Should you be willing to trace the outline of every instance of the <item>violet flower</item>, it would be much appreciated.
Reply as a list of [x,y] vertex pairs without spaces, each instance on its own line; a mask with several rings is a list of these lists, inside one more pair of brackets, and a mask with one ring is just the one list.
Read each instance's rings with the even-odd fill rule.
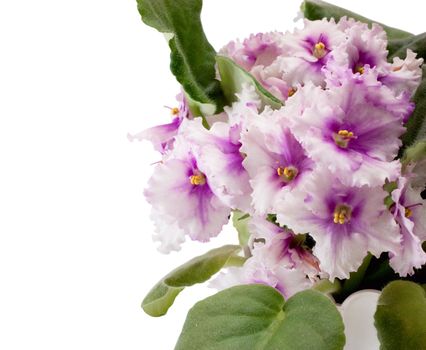
[[302,190],[290,192],[278,205],[277,222],[290,228],[295,232],[308,233],[313,237],[316,243],[313,252],[320,262],[321,271],[328,273],[332,281],[336,277],[341,279],[349,277],[349,273],[357,270],[368,252],[376,256],[389,251],[394,252],[398,250],[400,240],[398,228],[392,216],[387,210],[384,204],[386,193],[381,186],[375,187],[364,186],[356,187],[344,185],[328,171],[321,169],[313,174]]
[[274,64],[279,66],[278,70],[281,71],[282,79],[292,88],[311,82],[317,85],[324,85],[324,74],[322,69],[333,55],[333,52],[340,43],[345,40],[345,36],[343,32],[338,29],[334,21],[325,19],[320,21],[314,21],[304,20],[304,28],[291,33],[285,33],[285,54],[278,58]]
[[[212,191],[205,171],[190,143],[180,135],[175,139],[173,151],[161,163],[157,165],[145,191],[146,200],[153,206],[156,221],[166,219],[176,224],[178,228],[192,239],[204,242],[217,235],[228,221],[230,210]],[[161,239],[169,239],[164,235],[159,235]]]
[[386,179],[393,180],[399,176],[401,167],[399,161],[393,161],[401,145],[400,137],[404,131],[402,124],[402,116],[398,116],[381,106],[383,96],[379,86],[368,86],[361,81],[353,80],[348,80],[340,87],[334,87],[317,94],[316,104],[312,104],[311,108],[306,108],[301,116],[292,118],[292,131],[305,148],[313,160],[326,167],[331,171],[342,181],[355,186],[368,185],[372,186],[383,185]]
[[284,108],[274,113],[267,111],[261,114],[258,119],[251,124],[247,132],[242,135],[242,144],[241,151],[246,155],[243,164],[250,176],[250,182],[253,189],[252,199],[252,204],[257,213],[261,215],[276,212],[275,203],[290,191],[297,187],[312,170],[315,165],[301,145],[296,139],[289,127],[290,123],[283,114],[285,110]]

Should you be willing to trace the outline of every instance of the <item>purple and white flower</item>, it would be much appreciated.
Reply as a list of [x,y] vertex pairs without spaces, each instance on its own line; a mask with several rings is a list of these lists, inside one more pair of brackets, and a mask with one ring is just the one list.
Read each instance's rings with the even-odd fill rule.
[[367,70],[374,69],[380,72],[386,72],[388,64],[387,61],[387,40],[386,33],[380,25],[373,24],[370,29],[366,23],[357,22],[352,19],[343,18],[339,21],[338,26],[343,29],[347,39],[341,43],[334,53],[333,58],[337,62],[339,66],[347,68],[354,74],[361,75]]
[[381,186],[375,187],[364,186],[356,187],[344,185],[329,172],[322,169],[315,173],[305,184],[303,191],[294,191],[288,194],[285,199],[279,203],[277,219],[280,224],[286,226],[299,233],[309,233],[314,239],[316,243],[313,252],[320,262],[321,271],[328,273],[331,280],[335,278],[348,278],[350,272],[357,270],[368,252],[378,257],[382,252],[394,252],[398,250],[400,240],[398,228],[393,218],[384,205],[386,193]]
[[404,130],[402,123],[402,116],[397,117],[394,113],[382,107],[381,102],[380,86],[368,86],[357,80],[349,80],[340,87],[333,87],[317,95],[316,103],[304,110],[301,117],[291,119],[293,123],[292,131],[305,148],[313,160],[326,167],[342,181],[355,186],[369,185],[374,186],[383,185],[386,179],[393,180],[400,176],[400,161],[393,161],[401,145],[400,137]]
[[282,78],[291,88],[311,82],[317,85],[324,85],[324,77],[323,68],[332,56],[334,51],[339,44],[345,40],[345,35],[342,31],[338,29],[334,21],[324,19],[320,21],[313,21],[305,20],[303,29],[297,30],[293,33],[285,33],[285,55],[282,55],[274,64],[279,66],[278,70],[282,72]]
[[284,108],[273,113],[262,113],[256,121],[251,124],[247,132],[243,133],[241,151],[246,155],[243,164],[250,176],[250,182],[253,189],[252,202],[254,208],[259,215],[276,212],[276,204],[278,200],[286,195],[286,193],[296,188],[313,169],[314,164],[298,141],[297,141],[289,127],[291,122],[283,115],[285,106]]
[[191,144],[180,135],[175,140],[173,151],[161,163],[157,165],[145,191],[145,196],[155,212],[155,218],[163,221],[162,214],[169,221],[175,222],[176,226],[192,239],[204,242],[217,235],[228,221],[230,210],[212,191],[205,171],[196,155]]

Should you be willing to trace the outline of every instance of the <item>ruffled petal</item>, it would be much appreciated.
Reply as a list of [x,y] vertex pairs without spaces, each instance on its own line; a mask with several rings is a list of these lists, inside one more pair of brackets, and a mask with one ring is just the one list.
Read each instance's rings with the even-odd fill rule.
[[[210,189],[209,183],[201,166],[197,161],[190,145],[181,137],[176,139],[175,148],[168,159],[161,164],[157,165],[145,191],[145,195],[148,201],[153,207],[155,211],[165,214],[168,218],[174,218],[177,226],[193,239],[201,241],[207,241],[212,237],[216,236],[221,230],[223,225],[227,223],[230,212],[230,208],[218,199]],[[193,176],[195,176],[197,181],[193,183]]]
[[159,212],[153,209],[151,213],[151,219],[155,225],[155,233],[153,236],[153,240],[160,243],[157,249],[162,253],[167,254],[173,251],[179,251],[181,248],[181,244],[185,243],[185,232],[181,229],[178,226],[175,219]]

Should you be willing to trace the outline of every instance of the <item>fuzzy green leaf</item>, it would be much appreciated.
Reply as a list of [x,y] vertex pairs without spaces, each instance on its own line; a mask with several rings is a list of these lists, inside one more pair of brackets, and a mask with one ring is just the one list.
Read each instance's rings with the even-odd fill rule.
[[380,297],[375,315],[375,323],[381,345],[381,350],[426,350],[426,293],[422,286],[412,282],[398,280],[390,283],[384,288]]
[[252,350],[304,350],[308,349],[323,350],[342,350],[345,342],[343,321],[336,307],[331,300],[318,291],[308,290],[295,294],[286,302],[279,292],[272,288],[264,285],[243,285],[228,289],[197,303],[189,312],[175,350],[233,350],[237,349]]
[[[227,245],[222,247],[214,249],[203,255],[197,257],[180,266],[161,279],[151,290],[144,299],[142,303],[142,307],[145,312],[151,316],[157,317],[166,314],[168,310],[173,303],[178,294],[186,287],[199,283],[205,282],[227,264],[230,259],[236,258],[236,254],[240,251],[241,247],[233,245]],[[240,259],[233,259],[236,261]]]
[[165,34],[171,50],[171,60],[170,67],[172,72],[182,86],[190,100],[191,111],[196,115],[206,115],[216,113],[222,110],[225,100],[219,83],[215,78],[215,58],[216,52],[207,39],[203,30],[200,18],[202,0],[137,0],[138,8],[144,23]]

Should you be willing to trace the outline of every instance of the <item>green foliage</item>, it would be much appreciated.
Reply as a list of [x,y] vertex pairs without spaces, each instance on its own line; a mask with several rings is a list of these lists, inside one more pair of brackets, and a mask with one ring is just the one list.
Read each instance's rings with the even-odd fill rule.
[[144,23],[165,34],[171,50],[171,60],[170,67],[172,72],[183,87],[190,101],[191,111],[196,115],[209,115],[221,111],[225,102],[220,83],[216,80],[215,61],[216,52],[207,40],[202,27],[200,16],[202,5],[202,0],[137,0],[138,8]]
[[275,109],[282,107],[283,103],[269,92],[249,73],[230,59],[224,56],[217,56],[216,58],[217,64],[221,79],[221,86],[228,102],[233,102],[237,100],[236,94],[240,92],[244,83],[253,85],[262,101],[264,106],[267,105]]
[[[241,247],[233,245],[227,245],[222,247],[214,249],[203,255],[197,257],[180,266],[161,279],[151,290],[144,299],[142,303],[142,307],[145,312],[151,316],[157,317],[165,315],[177,296],[185,287],[206,281],[228,263],[230,259],[235,258]],[[239,259],[234,260],[239,262]]]
[[375,323],[381,345],[381,350],[426,350],[426,292],[421,286],[415,283],[406,281],[394,281],[384,288],[380,297],[375,315]]
[[312,290],[308,290],[298,293],[285,302],[281,294],[274,289],[264,285],[245,285],[234,287],[223,291],[196,304],[189,312],[175,350],[233,350],[237,349],[252,350],[304,350],[308,349],[323,350],[342,350],[345,342],[344,326],[339,312],[331,300],[319,292]]

